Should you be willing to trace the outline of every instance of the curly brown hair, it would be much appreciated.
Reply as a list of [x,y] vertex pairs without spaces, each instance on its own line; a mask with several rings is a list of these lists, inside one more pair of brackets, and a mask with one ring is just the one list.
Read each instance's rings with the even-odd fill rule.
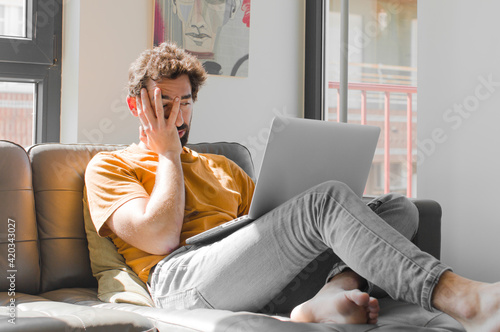
[[147,80],[150,79],[155,81],[163,79],[175,79],[184,74],[188,75],[190,81],[193,101],[196,101],[199,89],[203,85],[207,78],[207,74],[202,65],[196,57],[179,48],[174,44],[165,42],[160,45],[142,52],[138,58],[131,65],[129,71],[128,94],[132,97],[136,97],[140,95],[141,89],[145,87]]

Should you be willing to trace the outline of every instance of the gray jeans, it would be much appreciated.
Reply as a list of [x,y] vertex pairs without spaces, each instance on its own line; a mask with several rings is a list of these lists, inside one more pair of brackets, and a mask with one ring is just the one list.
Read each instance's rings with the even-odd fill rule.
[[428,310],[432,310],[431,301],[432,291],[442,273],[449,269],[432,256],[420,250],[408,240],[415,234],[418,225],[418,212],[415,206],[401,195],[386,195],[378,198],[366,205],[343,183],[331,181],[315,187],[287,202],[245,227],[217,242],[204,246],[194,245],[181,247],[158,263],[150,277],[150,291],[157,306],[170,309],[214,308],[236,311],[258,311],[270,301],[305,267],[319,255],[329,248],[342,260],[331,268],[330,277],[340,272],[348,266],[368,281],[370,285],[377,285],[395,299],[417,304]]

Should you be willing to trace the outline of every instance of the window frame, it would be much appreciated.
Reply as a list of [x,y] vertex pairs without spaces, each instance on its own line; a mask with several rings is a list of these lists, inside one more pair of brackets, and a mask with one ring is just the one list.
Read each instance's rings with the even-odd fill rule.
[[62,5],[62,0],[26,0],[27,6],[26,12],[27,18],[27,38],[0,36],[0,81],[35,83],[35,103],[36,115],[35,119],[33,143],[60,142],[60,113],[61,81]]
[[311,119],[324,120],[325,96],[325,44],[326,0],[307,0],[305,11],[305,63],[304,67],[305,71],[304,84],[304,118]]

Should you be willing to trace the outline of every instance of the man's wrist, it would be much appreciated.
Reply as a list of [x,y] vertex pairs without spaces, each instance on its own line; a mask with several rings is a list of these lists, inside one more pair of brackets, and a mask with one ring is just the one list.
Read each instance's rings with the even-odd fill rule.
[[182,149],[179,151],[170,150],[159,153],[158,152],[159,157],[163,157],[170,160],[180,160],[180,156],[182,152]]

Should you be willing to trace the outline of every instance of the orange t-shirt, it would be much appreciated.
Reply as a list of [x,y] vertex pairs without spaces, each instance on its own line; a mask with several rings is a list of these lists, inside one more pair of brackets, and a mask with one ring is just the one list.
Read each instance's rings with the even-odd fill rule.
[[[87,167],[85,178],[88,205],[91,217],[99,236],[109,236],[128,265],[137,273],[141,280],[147,282],[150,269],[166,256],[150,254],[134,247],[117,237],[104,222],[122,205],[131,199],[143,197],[148,198],[154,188],[158,157],[156,153],[141,148],[134,144],[123,150],[108,152],[101,152],[94,157]],[[185,188],[185,208],[183,225],[180,236],[181,246],[185,244],[185,240],[192,236],[248,213],[254,189],[254,184],[251,178],[235,163],[223,156],[212,154],[201,154],[184,147],[181,157]]]

